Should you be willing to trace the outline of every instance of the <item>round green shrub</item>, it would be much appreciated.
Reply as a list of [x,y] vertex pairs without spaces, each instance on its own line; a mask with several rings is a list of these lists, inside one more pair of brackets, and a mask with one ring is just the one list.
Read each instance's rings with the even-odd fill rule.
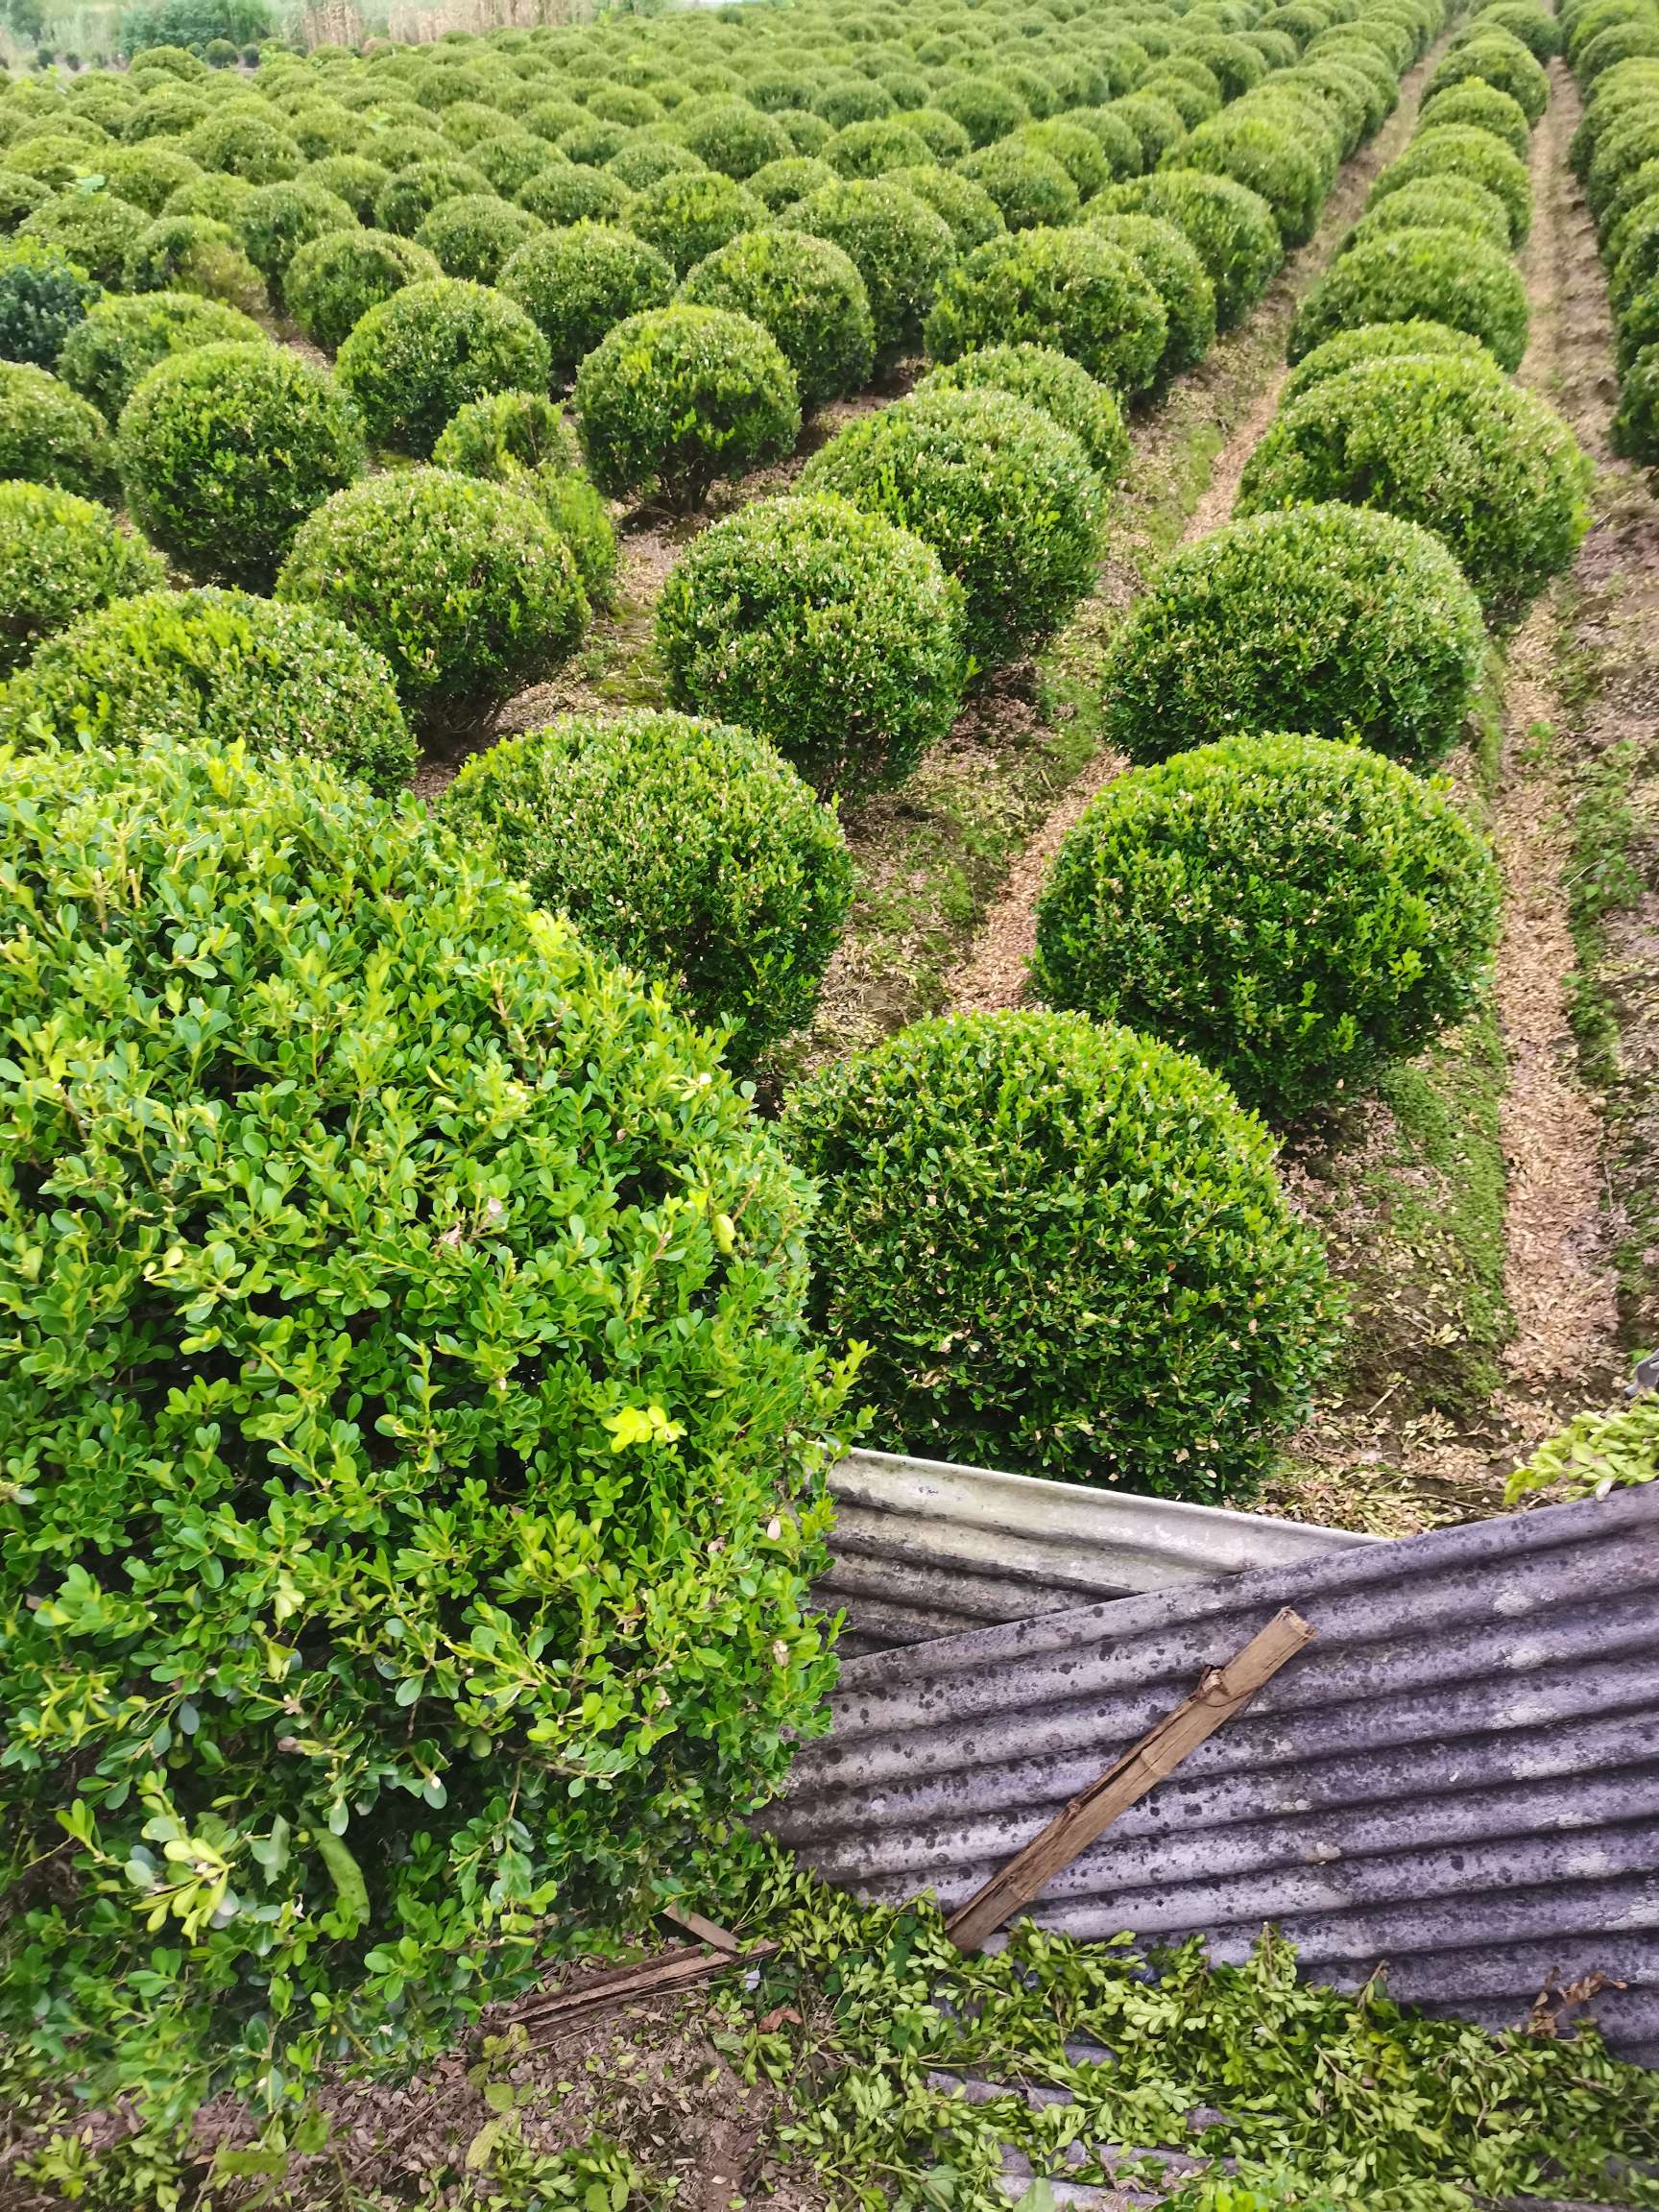
[[413,237],[432,209],[453,197],[489,195],[490,181],[475,165],[446,156],[418,162],[396,171],[375,201],[374,226],[397,235]]
[[1078,440],[1103,485],[1118,481],[1126,469],[1130,448],[1123,408],[1113,390],[1090,375],[1080,364],[1051,348],[1025,343],[978,349],[949,364],[938,364],[914,388],[915,392],[988,388],[1004,391],[1043,410]]
[[300,249],[327,234],[359,230],[356,213],[344,200],[313,183],[298,180],[257,187],[249,196],[235,226],[246,252],[264,278],[273,300],[280,303],[287,271]]
[[619,560],[615,532],[602,497],[577,468],[576,443],[559,409],[543,395],[512,391],[469,403],[461,409],[437,443],[433,459],[439,468],[506,485],[536,503],[572,556],[583,589],[592,605],[611,604]]
[[614,223],[624,220],[633,204],[633,196],[619,179],[604,171],[564,161],[544,168],[515,194],[517,204],[550,228],[562,228],[581,222]]
[[1382,510],[1425,526],[1445,541],[1493,620],[1516,614],[1570,563],[1587,525],[1588,465],[1566,424],[1545,403],[1477,363],[1447,357],[1380,360],[1327,377],[1282,411],[1245,465],[1237,512],[1243,515],[1331,500]]
[[1138,91],[1109,103],[1108,112],[1133,133],[1143,169],[1149,172],[1174,158],[1188,132],[1179,109],[1164,99]]
[[1519,159],[1525,161],[1529,156],[1530,129],[1525,110],[1509,93],[1479,77],[1468,77],[1425,98],[1419,109],[1418,128],[1423,129],[1458,125],[1484,129],[1501,139]]
[[[708,166],[687,149],[668,140],[637,134],[604,164],[605,171],[633,193],[639,192],[667,176],[702,173]],[[768,167],[775,169],[783,165],[776,162]],[[750,190],[754,188],[754,180],[749,180]]]
[[1659,197],[1637,207],[1626,217],[1609,241],[1608,252],[1611,268],[1608,289],[1609,302],[1616,320],[1620,319],[1630,302],[1647,284],[1659,277]]
[[960,165],[958,173],[984,190],[997,206],[1008,230],[1018,231],[1042,226],[1064,226],[1075,220],[1081,204],[1079,192],[1067,170],[1053,156],[1018,138],[1005,138],[969,156]]
[[30,214],[18,227],[17,239],[33,241],[45,251],[57,252],[99,285],[109,286],[120,283],[128,252],[148,225],[143,210],[107,191],[81,191],[59,194]]
[[258,325],[233,308],[187,294],[150,293],[110,297],[96,301],[66,341],[58,365],[61,378],[110,421],[114,421],[138,382],[160,359],[211,343],[262,343],[266,336]]
[[918,395],[853,423],[810,460],[799,480],[802,493],[829,492],[891,519],[927,542],[965,590],[963,638],[977,668],[989,668],[1010,660],[1061,624],[1093,584],[1096,560],[1101,487],[1079,443],[1043,411],[1004,392],[981,389]]
[[220,744],[241,741],[255,756],[299,751],[388,794],[406,785],[419,760],[384,658],[331,616],[233,590],[160,590],[159,564],[149,560],[136,596],[120,596],[47,642],[0,693],[0,734],[26,747],[44,733],[60,742],[132,749],[156,733]]
[[746,180],[746,189],[771,213],[781,213],[812,192],[835,181],[835,172],[820,157],[792,156],[769,163]]
[[891,170],[930,163],[936,158],[926,140],[899,118],[888,118],[854,123],[836,132],[827,144],[821,160],[836,175],[849,179],[878,177]]
[[229,228],[233,233],[243,209],[256,187],[241,180],[219,173],[203,172],[171,192],[161,213],[165,216],[201,216]]
[[1618,117],[1598,141],[1586,180],[1586,199],[1599,226],[1604,222],[1608,205],[1627,180],[1648,161],[1659,157],[1659,114],[1654,111],[1652,91],[1647,89],[1639,106]]
[[219,301],[248,315],[256,315],[267,306],[266,288],[230,227],[206,217],[169,215],[157,219],[141,231],[130,249],[124,266],[125,286],[130,292],[183,292]]
[[1468,180],[1449,177],[1423,179],[1382,199],[1348,233],[1337,249],[1339,254],[1378,237],[1402,229],[1463,231],[1501,253],[1508,252],[1509,223],[1505,209],[1491,192]]
[[140,526],[192,579],[267,589],[298,524],[315,508],[360,473],[366,461],[357,411],[327,375],[284,348],[261,343],[214,343],[161,359],[139,382],[119,420],[116,455],[130,508]]
[[1182,141],[1177,156],[1182,169],[1223,176],[1257,193],[1270,207],[1286,247],[1304,245],[1311,236],[1328,184],[1318,158],[1310,150],[1305,127],[1299,132],[1283,113],[1228,110],[1201,125]]
[[684,277],[695,264],[741,232],[760,228],[767,220],[765,206],[741,184],[721,174],[710,171],[685,175],[672,175],[644,189],[626,206],[625,225],[669,262],[677,277]]
[[535,180],[559,164],[551,157],[546,143],[525,131],[503,129],[497,124],[495,135],[473,146],[470,160],[486,179],[493,193],[512,201]]
[[422,457],[428,456],[440,433],[461,405],[493,392],[545,388],[551,375],[547,345],[526,311],[504,293],[447,277],[403,287],[366,312],[340,348],[336,362],[340,382],[360,408],[371,442]]
[[56,366],[64,344],[100,294],[84,271],[58,252],[31,240],[0,246],[0,359],[50,370]]
[[1272,211],[1259,195],[1230,179],[1189,170],[1170,170],[1108,186],[1092,205],[1091,224],[1110,212],[1150,215],[1169,223],[1187,237],[1197,252],[1214,287],[1218,329],[1231,328],[1262,297],[1285,259],[1285,249]]
[[598,224],[581,224],[533,238],[514,254],[501,273],[501,289],[529,314],[547,343],[553,378],[567,382],[582,360],[613,327],[634,314],[667,305],[674,293],[674,272],[661,254],[628,229]]
[[1337,1306],[1315,1237],[1296,1219],[1277,1182],[1271,1140],[1213,1073],[1160,1043],[1071,1015],[1027,1011],[923,1022],[826,1070],[792,1094],[782,1136],[822,1192],[810,1238],[812,1318],[829,1345],[869,1344],[855,1389],[894,1451],[1207,1502],[1250,1495],[1284,1435],[1299,1424],[1335,1348]]
[[[562,134],[555,143],[570,163],[581,167],[601,168],[629,142],[630,132],[624,126],[589,116]],[[539,167],[546,167],[546,147],[532,136],[529,143],[540,147],[541,157]]]
[[1542,117],[1549,99],[1549,80],[1543,67],[1519,40],[1501,32],[1481,32],[1465,42],[1455,44],[1436,64],[1426,88],[1427,96],[1471,80],[1492,84],[1509,95],[1522,108],[1529,125],[1535,126]]
[[885,181],[901,187],[932,210],[946,225],[958,254],[966,254],[988,240],[1007,230],[999,208],[985,189],[954,170],[926,166],[890,172]]
[[909,190],[889,180],[841,181],[806,196],[781,218],[789,228],[829,240],[846,253],[863,278],[874,323],[877,369],[885,370],[921,345],[924,323],[956,256],[951,231],[940,215]]
[[864,282],[849,256],[827,239],[782,230],[761,230],[740,235],[695,266],[681,287],[679,298],[688,304],[727,309],[745,316],[770,332],[795,374],[804,410],[859,389],[870,377],[874,360],[874,325]]
[[0,676],[10,676],[41,642],[109,601],[150,589],[165,579],[161,562],[142,541],[119,527],[105,507],[49,486],[27,481],[0,481]]
[[1659,466],[1659,340],[1635,352],[1621,378],[1619,404],[1610,428],[1611,444],[1616,454],[1643,466]]
[[1381,322],[1432,321],[1479,338],[1504,371],[1516,370],[1526,350],[1529,322],[1526,287],[1507,253],[1462,230],[1407,228],[1371,238],[1337,258],[1313,286],[1297,311],[1287,351],[1292,363],[1339,331]]
[[[12,234],[22,220],[55,197],[51,187],[37,180],[0,167],[0,231]],[[819,178],[816,181],[826,181],[829,178]]]
[[1454,46],[1490,36],[1494,31],[1508,35],[1520,42],[1535,60],[1542,63],[1562,51],[1562,30],[1558,19],[1528,0],[1489,0],[1455,34]]
[[1224,1079],[1242,1102],[1281,1125],[1365,1091],[1391,1061],[1410,1056],[1479,1004],[1497,937],[1500,897],[1496,866],[1447,790],[1371,752],[1309,736],[1255,735],[1229,738],[1118,778],[1095,797],[1068,837],[1039,898],[1034,985],[1048,1003],[1152,1035],[1193,1055]]
[[1290,372],[1280,390],[1279,405],[1282,410],[1325,378],[1372,362],[1407,356],[1453,356],[1480,365],[1495,374],[1500,373],[1489,350],[1476,338],[1430,320],[1373,323],[1341,332],[1310,350]]
[[359,154],[341,154],[311,162],[301,174],[301,181],[314,183],[349,204],[362,225],[372,226],[378,195],[390,180],[391,172],[379,163]]
[[1127,394],[1142,390],[1153,380],[1168,341],[1168,326],[1159,293],[1133,256],[1092,227],[1035,230],[994,240],[977,249],[947,277],[926,326],[927,349],[936,360],[950,361],[983,345],[1026,341],[1053,348],[1074,359],[1098,380]]
[[815,787],[855,797],[904,781],[927,748],[950,731],[968,673],[961,641],[961,594],[926,543],[888,520],[827,494],[755,501],[701,535],[680,557],[658,603],[656,639],[675,704],[749,729],[768,739]]
[[1156,378],[1165,380],[1199,363],[1213,346],[1216,333],[1216,295],[1197,250],[1175,225],[1156,216],[1128,214],[1109,209],[1097,213],[1092,208],[1087,225],[1109,245],[1128,253],[1157,293],[1166,315],[1166,338],[1157,364]]
[[1097,136],[1083,125],[1067,116],[1028,126],[1019,133],[1017,142],[1034,149],[1059,161],[1070,177],[1082,202],[1087,203],[1112,180],[1113,168]]
[[464,196],[441,203],[421,223],[416,241],[434,256],[446,276],[492,286],[497,282],[504,265],[523,244],[543,233],[543,226],[524,208],[494,195]]
[[[14,1328],[60,1354],[3,1393],[0,1452],[38,1468],[36,1501],[5,1500],[3,1722],[32,1746],[10,1808],[20,1849],[60,1862],[26,1938],[41,1968],[12,2000],[45,2039],[72,2034],[90,2096],[155,2070],[154,2015],[132,2006],[130,1978],[152,1970],[163,1821],[223,1854],[257,1911],[216,1913],[210,1862],[200,1913],[169,1922],[172,2061],[239,2082],[302,2079],[347,2040],[413,2057],[538,1975],[536,1958],[502,1937],[502,1910],[573,1914],[625,1891],[781,1780],[831,1679],[808,1595],[822,1559],[819,1475],[839,1394],[801,1325],[806,1190],[704,1041],[629,976],[440,833],[317,769],[191,745],[32,757],[9,787],[0,934],[40,941],[0,982],[0,1024],[64,1054],[5,1092],[8,1250],[47,1256],[33,1277],[8,1276]],[[48,1683],[98,1679],[112,1701],[93,1739],[41,1715]],[[189,1043],[165,1010],[182,976],[180,915],[212,950]],[[59,1811],[94,1794],[99,1851],[134,1873],[114,1895],[93,1852],[62,1845]],[[296,1991],[248,2049],[243,2031],[275,1975]],[[350,1748],[349,1766],[303,1755],[295,1732]],[[166,1760],[156,1752],[157,1677],[176,1726]],[[110,1568],[116,1550],[142,1569],[139,1599]],[[81,1295],[88,1316],[66,1337],[55,1316]],[[124,887],[104,912],[83,895],[89,880]],[[239,1531],[204,1568],[206,1527]]]
[[1102,685],[1102,734],[1134,761],[1153,761],[1231,736],[1281,729],[1292,718],[1309,736],[1357,741],[1411,767],[1428,767],[1451,751],[1476,700],[1485,641],[1479,603],[1444,543],[1415,523],[1353,506],[1325,503],[1237,521],[1169,556],[1113,640]]
[[671,129],[676,137],[712,170],[741,182],[766,163],[789,156],[795,149],[787,132],[773,118],[740,98],[693,101],[676,112]]
[[441,816],[471,852],[487,854],[541,906],[569,916],[587,943],[670,985],[677,1004],[698,1024],[729,1026],[731,1063],[745,1069],[810,1018],[851,899],[854,869],[836,818],[763,739],[742,729],[670,713],[636,711],[609,721],[575,715],[503,741],[467,763],[441,802]]
[[372,228],[329,233],[300,249],[289,263],[284,285],[284,304],[298,325],[312,342],[331,352],[337,350],[367,313],[408,286],[430,283],[443,276],[436,258],[416,242]]
[[1629,301],[1616,326],[1616,364],[1620,374],[1623,375],[1639,353],[1659,341],[1659,278],[1643,286]]
[[1488,190],[1503,204],[1510,220],[1511,245],[1518,249],[1529,234],[1531,203],[1527,168],[1498,139],[1481,128],[1465,125],[1444,125],[1423,130],[1377,180],[1367,204],[1373,206],[1403,186],[1429,178],[1450,176],[1466,178]]
[[967,132],[974,149],[986,147],[1032,120],[1029,108],[1022,99],[1007,86],[986,77],[971,77],[949,85],[936,96],[933,104],[958,123]]
[[300,148],[270,113],[262,114],[252,103],[238,103],[233,109],[228,107],[198,123],[180,142],[180,150],[203,170],[225,172],[254,185],[284,180],[296,177],[304,164]]
[[114,451],[106,419],[55,376],[33,365],[0,360],[0,479],[54,486],[90,500],[116,504],[119,489]]
[[547,675],[576,649],[589,613],[570,553],[535,504],[513,489],[431,468],[364,480],[325,503],[298,532],[276,586],[281,597],[323,607],[380,650],[391,665],[406,711],[435,725],[477,723],[502,699]]
[[713,482],[790,451],[800,432],[800,403],[793,371],[770,334],[745,316],[710,307],[679,304],[631,317],[612,330],[581,364],[574,390],[578,432],[590,471],[601,490],[617,498],[654,493],[681,512],[700,505]]

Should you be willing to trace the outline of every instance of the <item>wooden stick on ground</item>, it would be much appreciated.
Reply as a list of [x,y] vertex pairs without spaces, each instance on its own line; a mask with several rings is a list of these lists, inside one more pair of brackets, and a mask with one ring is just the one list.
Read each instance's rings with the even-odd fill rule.
[[1122,1813],[1167,1776],[1194,1748],[1232,1717],[1271,1676],[1312,1639],[1315,1630],[1292,1610],[1285,1609],[1224,1667],[1207,1671],[1197,1690],[1163,1719],[1081,1794],[1074,1798],[1020,1852],[948,1919],[947,1930],[963,1952],[975,1952],[1001,1924],[1033,1900]]
[[737,1966],[756,1964],[774,1954],[778,1946],[764,1942],[740,1951],[729,1933],[704,1921],[710,1932],[711,1949],[699,1944],[677,1946],[651,1959],[604,1970],[559,1989],[531,1991],[514,2007],[514,2016],[531,2031],[556,2027],[572,2018],[615,2006],[669,1995]]

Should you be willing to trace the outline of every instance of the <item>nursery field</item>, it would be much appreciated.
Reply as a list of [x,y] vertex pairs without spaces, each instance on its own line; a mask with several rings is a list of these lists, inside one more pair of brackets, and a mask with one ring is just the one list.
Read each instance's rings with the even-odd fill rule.
[[[1552,2017],[1507,2035],[1304,1984],[1271,1935],[1245,1967],[1022,1935],[998,1957],[962,1958],[928,1909],[858,1909],[748,1831],[835,1682],[834,1626],[812,1601],[833,1523],[824,1476],[848,1444],[1396,1536],[1654,1479],[1659,1399],[1623,1391],[1659,1326],[1659,11],[1631,0],[793,0],[225,62],[174,46],[0,89],[0,2212],[839,2205],[969,2208],[1066,2201],[1045,2176],[1192,2212],[1659,2204],[1659,2081]],[[692,1907],[762,1949],[716,1990],[541,2033],[525,1992],[660,1944],[661,1911]]]

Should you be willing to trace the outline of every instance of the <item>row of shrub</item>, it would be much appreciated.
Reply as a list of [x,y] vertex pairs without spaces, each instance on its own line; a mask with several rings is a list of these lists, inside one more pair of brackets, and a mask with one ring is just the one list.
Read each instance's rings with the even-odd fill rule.
[[1566,0],[1560,17],[1567,60],[1584,95],[1584,112],[1571,148],[1572,163],[1585,189],[1607,276],[1621,393],[1611,433],[1616,452],[1646,467],[1659,466],[1659,7],[1651,0]]

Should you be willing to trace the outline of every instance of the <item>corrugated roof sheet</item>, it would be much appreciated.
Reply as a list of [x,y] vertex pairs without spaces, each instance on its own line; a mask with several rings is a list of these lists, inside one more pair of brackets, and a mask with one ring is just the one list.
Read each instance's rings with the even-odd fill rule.
[[817,1592],[823,1606],[847,1612],[840,1648],[848,1655],[939,1638],[1075,1605],[1302,1559],[1379,1541],[1343,1530],[875,1452],[854,1452],[833,1469],[829,1479],[838,1506],[831,1569]]
[[853,1660],[842,1669],[831,1737],[805,1748],[769,1826],[824,1875],[866,1896],[900,1899],[932,1888],[948,1909],[960,1902],[1124,1748],[1287,1603],[1314,1623],[1319,1640],[1058,1879],[1034,1913],[1043,1924],[1092,1938],[1129,1930],[1149,1942],[1204,1935],[1221,1959],[1241,1959],[1265,1920],[1283,1927],[1315,1979],[1354,1985],[1384,1960],[1397,1997],[1496,2026],[1520,2021],[1540,1988],[1598,1971],[1623,1983],[1593,2007],[1615,2049],[1659,2064],[1659,1484],[1060,1613]]

